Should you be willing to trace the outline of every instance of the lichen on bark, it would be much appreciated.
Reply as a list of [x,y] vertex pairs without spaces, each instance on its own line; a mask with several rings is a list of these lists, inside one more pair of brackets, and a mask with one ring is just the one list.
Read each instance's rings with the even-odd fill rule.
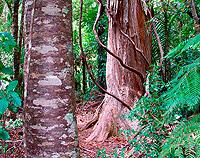
[[[78,158],[79,154],[77,134],[76,119],[74,114],[75,110],[75,96],[74,92],[75,90],[73,74],[73,56],[71,47],[68,46],[72,44],[72,18],[71,0],[67,1],[63,0],[46,0],[42,1],[26,0],[25,17],[25,33],[26,37],[25,39],[26,51],[25,66],[26,70],[25,77],[25,90],[27,97],[25,94],[25,133],[26,155],[27,158],[62,158],[71,157]],[[64,7],[70,8],[68,14],[64,15],[62,11]],[[68,119],[64,118],[69,115]],[[65,46],[67,42],[68,47]]]

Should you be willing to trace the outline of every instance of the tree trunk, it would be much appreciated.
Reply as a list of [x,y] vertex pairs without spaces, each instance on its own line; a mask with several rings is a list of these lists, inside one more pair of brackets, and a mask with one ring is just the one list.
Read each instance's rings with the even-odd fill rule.
[[20,56],[21,56],[18,48],[19,44],[18,46],[18,39],[19,35],[18,37],[19,33],[18,35],[19,28],[18,23],[18,16],[19,4],[19,0],[14,0],[13,12],[13,16],[12,18],[13,22],[12,26],[13,30],[13,36],[16,42],[17,46],[18,47],[14,48],[14,78],[15,80],[19,80],[20,66]]
[[87,83],[86,79],[87,81],[86,76],[86,65],[83,59],[82,61],[82,73],[83,77],[82,81],[83,87],[83,94],[86,94]]
[[75,114],[75,88],[73,74],[72,34],[72,5],[71,0],[66,1],[64,0],[26,0],[25,5],[25,33],[26,37],[25,42],[26,49],[25,66],[25,105],[25,134],[26,156],[28,158],[79,158],[77,128]]
[[[108,0],[107,3],[108,7],[109,21],[108,48],[123,60],[123,62],[139,71],[145,76],[149,65],[145,62],[144,58],[145,56],[150,64],[151,58],[151,51],[150,47],[151,41],[151,36],[147,34],[145,26],[145,15],[143,11],[142,5],[140,0],[115,0],[117,1]],[[132,104],[141,97],[142,94],[144,94],[144,89],[143,84],[141,79],[138,75],[123,68],[115,58],[108,54],[107,56],[106,75],[107,91],[115,95],[128,104]],[[128,121],[121,118],[121,115],[128,111],[119,101],[108,95],[105,95],[104,101],[102,106],[102,110],[98,121],[94,128],[92,133],[87,140],[89,141],[94,140],[100,141],[104,141],[109,135],[116,134],[119,128],[130,128],[130,123]],[[136,50],[131,40],[135,42],[137,48],[143,51],[144,57]],[[131,126],[135,128],[137,127],[137,122],[133,122]],[[123,32],[130,37],[129,38],[122,33]]]
[[200,33],[200,25],[199,21],[200,21],[198,16],[195,4],[195,1],[194,0],[190,0],[191,9],[193,20],[194,18],[195,29],[197,33]]
[[24,32],[23,34],[24,28],[24,19],[23,21],[24,17],[24,9],[25,1],[23,1],[22,4],[21,20],[20,26],[19,29],[20,29],[19,32],[19,75],[18,84],[19,90],[23,92],[23,76],[24,75],[20,74],[20,70],[22,65],[21,63],[21,59],[20,59],[21,57],[22,49],[24,45]]
[[[100,44],[98,44],[98,51],[97,49],[98,53],[98,57],[97,55],[98,63],[98,77],[97,82],[98,80],[99,85],[105,89],[106,89],[105,75],[104,71],[105,67],[106,57],[104,54],[105,53],[103,48],[102,48]],[[98,36],[100,37],[105,31],[104,26],[102,25],[100,25],[98,29]]]

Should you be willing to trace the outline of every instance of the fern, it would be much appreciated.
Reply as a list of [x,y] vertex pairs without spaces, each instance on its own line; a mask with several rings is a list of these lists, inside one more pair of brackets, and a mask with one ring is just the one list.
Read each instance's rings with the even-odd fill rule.
[[166,157],[173,157],[180,158],[185,157],[192,158],[196,158],[200,156],[200,115],[199,115],[192,117],[189,121],[183,122],[182,122],[175,128],[171,134],[166,140],[165,144],[163,145],[161,154],[160,155],[161,158]]
[[[177,66],[174,69],[175,77],[168,83],[169,87],[167,92],[162,95],[161,98],[163,101],[163,106],[166,110],[165,114],[168,121],[169,122],[173,120],[169,119],[170,118],[174,118],[175,114],[188,116],[197,111],[199,107],[200,101],[200,93],[199,89],[200,85],[200,59],[199,57],[197,58],[200,46],[200,35],[198,35],[185,41],[180,44],[175,48],[169,52],[166,58],[170,59],[172,63]],[[185,59],[186,61],[177,64],[174,60],[174,58],[179,57],[185,58],[183,57],[187,56]]]
[[[160,38],[162,47],[165,48],[166,46],[166,40],[165,27],[165,23],[163,19],[158,19],[155,17],[152,19],[150,20],[153,21],[155,23],[157,32],[159,37]],[[154,61],[159,61],[160,57],[159,53],[157,52],[160,52],[157,40],[154,32],[153,31],[152,46],[152,53],[153,61],[156,62]]]
[[198,49],[196,50],[200,49],[200,34],[198,35],[196,35],[196,36],[185,41],[181,43],[176,47],[170,51],[166,57],[166,58],[170,58],[172,59],[178,56],[181,56],[185,51],[189,49],[194,49],[192,50]]
[[167,118],[171,116],[171,114],[176,112],[177,113],[185,110],[190,111],[194,111],[194,112],[198,109],[200,101],[200,93],[199,89],[200,85],[200,75],[199,71],[200,59],[199,57],[198,59],[194,61],[195,62],[182,68],[181,69],[177,75],[176,78],[171,81],[170,85],[170,89],[162,96],[163,100],[163,106],[167,109],[168,109],[166,113],[168,116]]

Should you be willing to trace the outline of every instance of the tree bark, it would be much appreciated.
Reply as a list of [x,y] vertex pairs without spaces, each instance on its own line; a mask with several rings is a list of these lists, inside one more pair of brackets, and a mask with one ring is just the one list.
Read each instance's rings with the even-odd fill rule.
[[195,4],[195,1],[194,0],[190,0],[191,5],[191,9],[193,20],[194,18],[195,29],[197,33],[200,33],[200,25],[199,21],[200,21],[198,16]]
[[[97,55],[98,63],[98,77],[97,82],[98,80],[99,85],[105,89],[106,89],[105,75],[104,71],[106,60],[106,56],[104,54],[104,49],[100,46],[102,45],[98,44],[98,51],[97,49],[98,53],[98,57]],[[105,31],[104,26],[102,25],[100,25],[98,31],[98,36],[100,37]]]
[[79,157],[77,129],[75,114],[75,89],[73,73],[74,72],[73,65],[72,42],[72,4],[71,0],[66,1],[64,0],[25,0],[25,44],[26,50],[24,70],[25,70],[25,91],[24,95],[25,101],[24,105],[25,107],[25,135],[26,157],[31,158],[77,158]]
[[13,13],[12,19],[13,21],[12,27],[13,29],[13,36],[15,40],[17,45],[14,49],[14,78],[15,80],[19,80],[20,64],[20,53],[18,47],[18,39],[19,35],[18,31],[19,33],[18,17],[19,4],[19,0],[14,0]]
[[23,75],[20,74],[20,70],[22,66],[21,61],[22,47],[23,49],[24,43],[24,31],[23,33],[24,29],[24,13],[25,1],[23,1],[22,4],[22,10],[21,17],[21,21],[19,29],[20,29],[19,34],[19,73],[18,86],[21,92],[22,91],[23,93]]
[[87,83],[86,79],[87,81],[86,76],[86,65],[83,59],[82,61],[82,73],[83,77],[82,81],[83,87],[83,94],[86,94]]
[[[107,3],[109,18],[108,46],[108,50],[109,49],[122,59],[124,63],[139,70],[146,77],[146,71],[149,65],[145,61],[144,57],[140,54],[138,52],[131,41],[131,40],[135,42],[137,48],[143,51],[144,55],[150,64],[151,58],[151,51],[150,46],[151,36],[147,34],[147,30],[145,27],[145,15],[143,11],[142,5],[140,0],[130,1],[132,0],[108,0]],[[134,101],[138,100],[144,92],[144,89],[141,77],[135,73],[128,70],[122,67],[118,61],[114,57],[107,53],[106,75],[107,91],[116,96],[128,104],[132,104],[133,106]],[[133,122],[131,125],[128,121],[121,118],[121,115],[127,112],[127,109],[118,101],[109,95],[105,95],[100,116],[98,121],[94,128],[92,133],[87,140],[88,141],[94,140],[99,141],[104,141],[109,135],[116,134],[119,128],[128,128],[132,127],[137,128],[137,122]],[[128,37],[124,35],[128,35]]]

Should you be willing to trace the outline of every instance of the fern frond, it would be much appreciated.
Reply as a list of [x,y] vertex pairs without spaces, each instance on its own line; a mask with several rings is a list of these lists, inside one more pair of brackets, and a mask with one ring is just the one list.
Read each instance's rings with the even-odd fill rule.
[[193,63],[181,68],[181,69],[177,75],[176,78],[171,81],[170,86],[171,87],[166,93],[161,96],[163,99],[163,106],[167,109],[168,109],[166,113],[167,116],[172,117],[174,113],[177,113],[185,109],[187,109],[187,111],[194,111],[198,109],[200,101],[200,89],[199,91],[200,83],[200,72],[199,74],[200,68],[200,58],[198,58],[198,59],[193,62],[195,63]]
[[179,158],[183,157],[192,158],[194,157],[197,158],[200,153],[200,115],[198,115],[191,118],[191,119],[185,122],[181,122],[172,132],[168,138],[167,138],[165,143],[162,148],[162,151],[160,155],[162,158],[167,156],[170,157],[175,157]]
[[[160,38],[162,47],[165,48],[166,42],[165,26],[165,24],[163,20],[164,19],[158,19],[155,17],[152,19],[151,20],[155,23],[157,32],[159,37]],[[158,52],[160,51],[159,48],[158,43],[155,36],[155,34],[153,31],[152,47],[152,55],[155,61],[159,61],[159,59],[160,57]]]
[[192,50],[199,49],[200,49],[200,34],[199,34],[194,37],[182,42],[176,47],[170,51],[166,57],[167,58],[174,58],[180,55],[185,51],[189,49],[194,49]]

